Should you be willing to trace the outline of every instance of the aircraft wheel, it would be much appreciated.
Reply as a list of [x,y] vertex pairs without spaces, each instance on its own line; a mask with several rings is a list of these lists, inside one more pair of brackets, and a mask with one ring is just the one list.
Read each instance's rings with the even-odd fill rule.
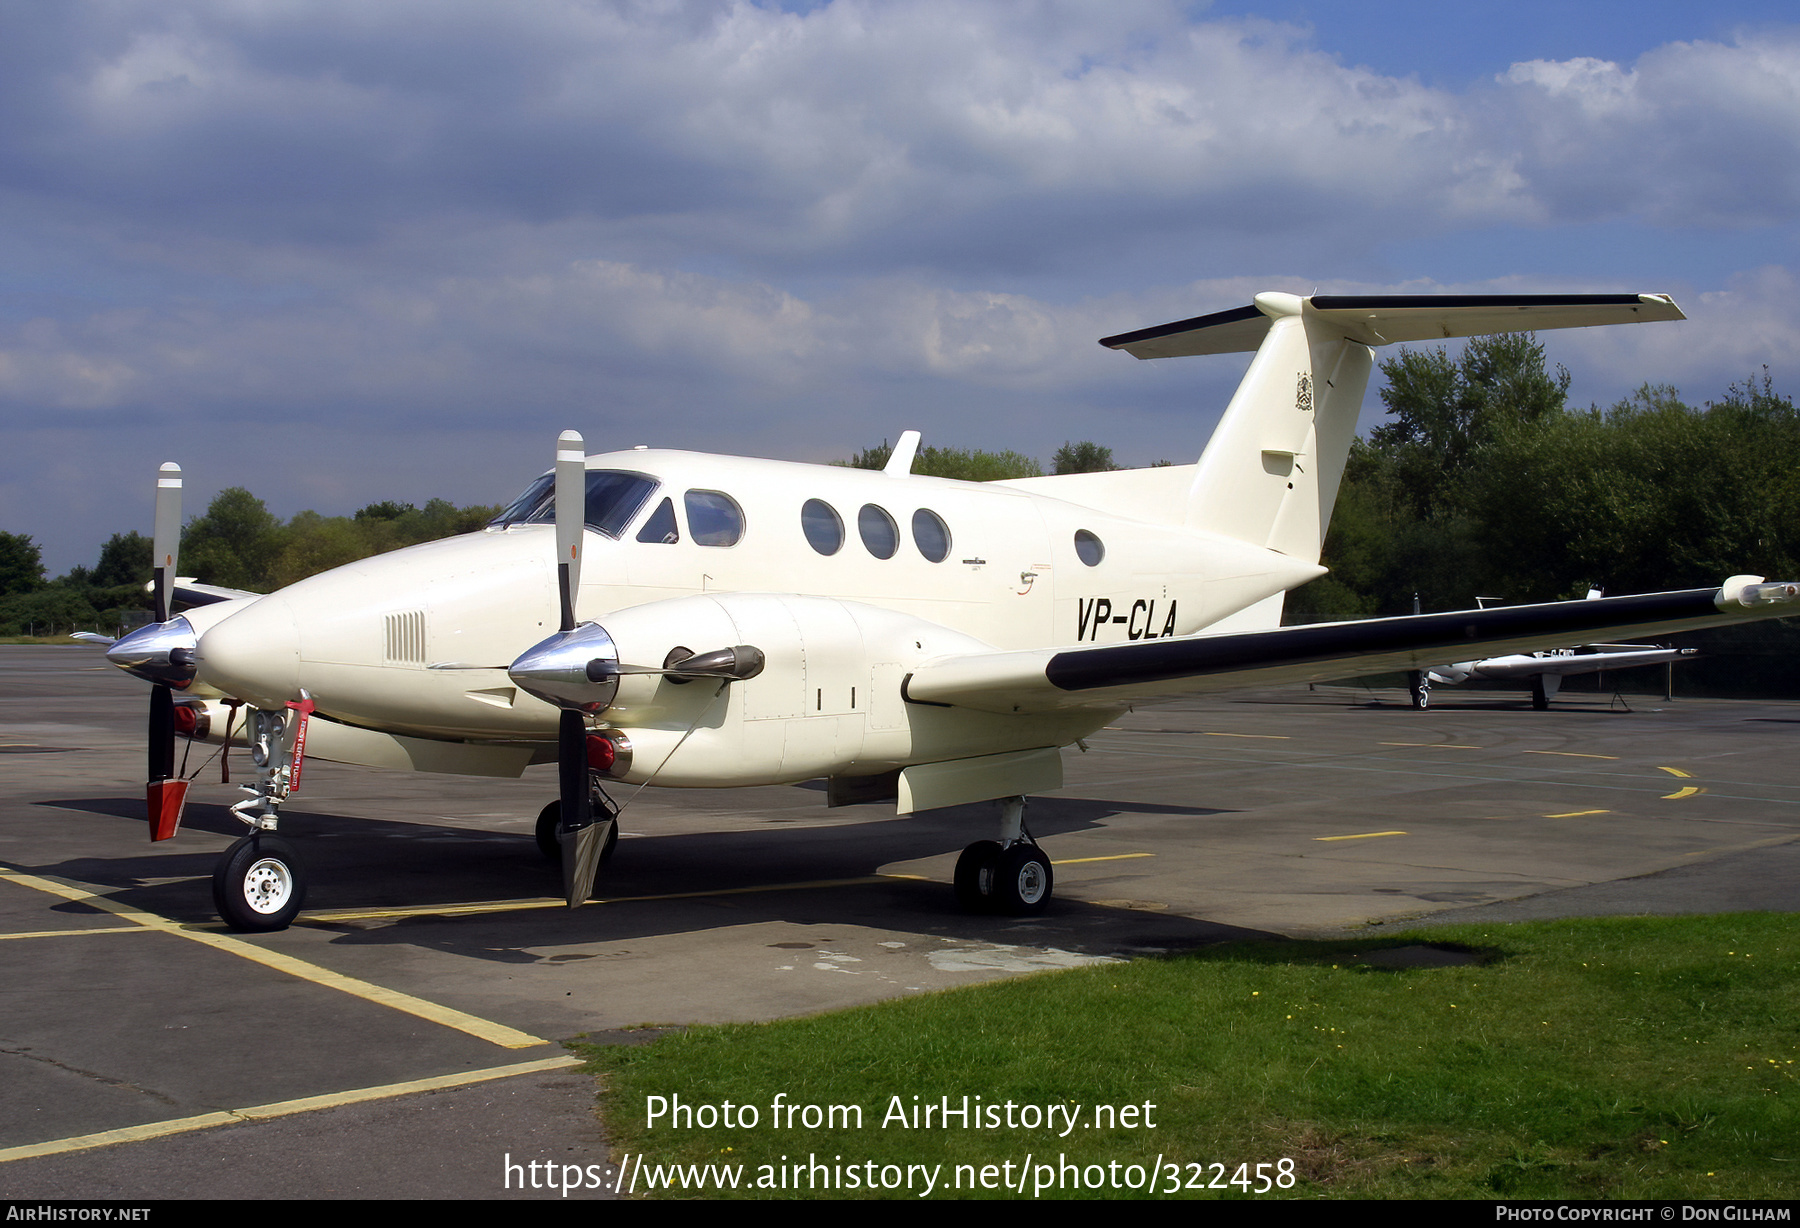
[[[558,836],[558,828],[560,821],[560,799],[549,803],[540,811],[535,828],[535,839],[541,854],[550,862],[561,864],[561,848]],[[603,845],[600,857],[602,864],[608,862],[613,854],[618,840],[618,825],[615,817]]]
[[1549,699],[1542,675],[1533,678],[1532,687],[1532,705],[1534,710],[1543,711],[1548,709]]
[[1053,874],[1049,858],[1036,845],[1018,844],[1005,850],[994,865],[992,903],[995,911],[1008,915],[1025,916],[1042,912],[1049,902],[1053,889]]
[[535,840],[541,855],[553,863],[559,863],[561,858],[560,845],[557,836],[557,829],[560,819],[560,800],[554,800],[543,807],[537,818],[535,829]]
[[965,911],[978,913],[988,911],[992,899],[995,863],[1001,852],[1000,843],[990,840],[973,842],[964,849],[957,862],[953,880],[957,901]]
[[282,839],[255,832],[236,841],[219,861],[213,876],[213,896],[217,912],[230,928],[243,932],[267,932],[285,929],[297,916],[303,904],[306,886],[303,870],[292,847]]

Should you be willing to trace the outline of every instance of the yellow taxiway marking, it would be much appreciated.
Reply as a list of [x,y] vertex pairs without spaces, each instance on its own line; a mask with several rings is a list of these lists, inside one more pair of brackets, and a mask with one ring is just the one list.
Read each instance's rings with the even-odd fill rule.
[[1663,796],[1663,800],[1677,800],[1700,794],[1705,792],[1704,788],[1690,786],[1686,786],[1673,793]]
[[1659,769],[1679,778],[1687,779],[1692,778],[1691,773],[1672,767],[1659,765]]
[[203,1130],[226,1125],[263,1120],[428,1091],[442,1090],[510,1077],[565,1068],[580,1064],[580,1059],[570,1055],[374,1087],[358,1089],[150,1123],[91,1134],[0,1149],[0,1163],[48,1155],[61,1154]]
[[0,869],[0,878],[105,911],[144,927],[200,943],[298,978],[457,1030],[504,1048],[527,1048],[551,1043],[545,1039],[420,998],[350,977],[215,931],[191,927],[131,907],[80,887],[10,869]]
[[1157,854],[1145,852],[1137,852],[1125,854],[1066,859],[1053,861],[1053,866],[1058,866],[1119,860],[1153,857]]
[[1567,757],[1577,757],[1606,760],[1616,760],[1620,757],[1615,756],[1575,752],[1567,752],[1544,750],[1529,750],[1524,753],[1529,753]]
[[129,926],[100,927],[85,929],[67,929],[6,933],[0,934],[0,940],[17,939],[27,939],[104,934],[137,933],[147,933],[155,931],[142,926],[133,925]]
[[1555,819],[1590,816],[1612,813],[1608,810],[1598,809],[1544,815],[1543,818]]
[[1383,832],[1366,833],[1321,837],[1313,837],[1317,841],[1332,841],[1351,840],[1392,836],[1403,836],[1409,833],[1402,831],[1385,831]]
[[1205,736],[1212,736],[1245,738],[1267,740],[1292,740],[1290,735],[1260,735],[1226,732],[1202,731]]
[[1382,742],[1378,745],[1388,746],[1443,749],[1483,749],[1477,745],[1398,742]]

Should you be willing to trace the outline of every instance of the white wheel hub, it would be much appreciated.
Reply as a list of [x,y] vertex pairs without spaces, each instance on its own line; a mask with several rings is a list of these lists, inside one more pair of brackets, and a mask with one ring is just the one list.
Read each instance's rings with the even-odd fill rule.
[[292,896],[294,885],[292,871],[283,861],[275,858],[263,858],[256,861],[245,874],[243,881],[244,898],[249,907],[258,914],[271,915],[280,912]]
[[1045,876],[1041,865],[1037,861],[1033,860],[1025,863],[1020,869],[1017,884],[1019,897],[1025,904],[1036,904],[1042,897],[1046,888]]

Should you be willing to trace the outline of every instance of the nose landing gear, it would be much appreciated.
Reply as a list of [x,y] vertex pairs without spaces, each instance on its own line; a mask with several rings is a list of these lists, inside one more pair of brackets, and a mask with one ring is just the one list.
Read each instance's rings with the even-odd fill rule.
[[229,848],[217,864],[213,876],[213,900],[220,916],[230,928],[243,932],[271,932],[288,928],[303,906],[307,885],[305,871],[290,843],[276,836],[280,807],[299,782],[304,753],[305,725],[313,705],[304,696],[301,702],[290,706],[297,715],[291,720],[283,710],[251,709],[247,726],[251,757],[258,771],[255,781],[242,787],[250,796],[230,807],[232,812],[252,829]]

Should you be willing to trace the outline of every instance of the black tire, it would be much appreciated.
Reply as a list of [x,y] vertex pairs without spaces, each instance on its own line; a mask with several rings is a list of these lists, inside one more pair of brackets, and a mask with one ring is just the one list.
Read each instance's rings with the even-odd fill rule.
[[1543,711],[1549,708],[1549,698],[1545,688],[1545,684],[1543,675],[1533,676],[1532,687],[1532,705],[1534,710]]
[[297,917],[304,903],[307,879],[292,847],[285,840],[258,832],[245,836],[229,848],[216,867],[213,876],[213,898],[219,915],[231,929],[243,932],[271,932],[285,929]]
[[957,862],[953,881],[957,901],[965,911],[976,913],[990,911],[994,866],[1001,852],[1000,843],[990,840],[973,842],[964,849]]
[[[561,863],[561,848],[558,836],[558,828],[560,821],[560,799],[549,803],[541,810],[536,822],[535,837],[540,853],[548,860],[556,864]],[[599,858],[602,864],[609,862],[618,842],[618,823],[614,817]]]
[[995,911],[1008,915],[1027,916],[1042,912],[1049,903],[1053,890],[1053,872],[1048,857],[1035,845],[1019,844],[1006,849],[995,864],[993,875],[992,905]]
[[553,863],[560,863],[561,851],[557,831],[560,820],[560,800],[553,800],[541,809],[536,821],[535,838],[537,846],[542,856]]

